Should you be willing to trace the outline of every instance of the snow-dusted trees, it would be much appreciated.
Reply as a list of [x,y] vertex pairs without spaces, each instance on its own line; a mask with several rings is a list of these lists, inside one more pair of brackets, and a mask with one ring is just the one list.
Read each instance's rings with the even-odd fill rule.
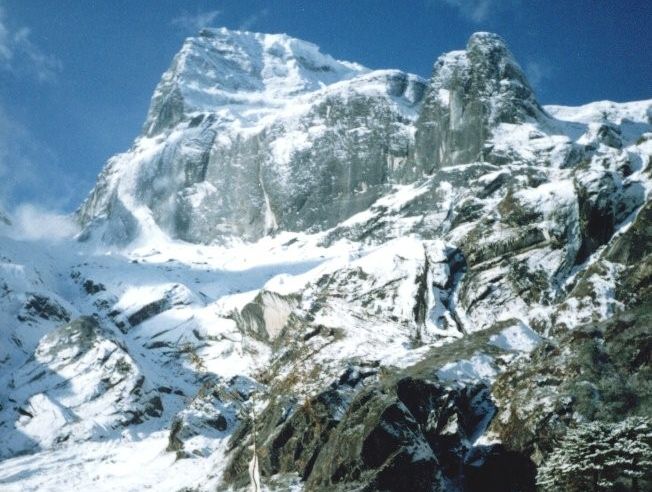
[[563,491],[576,492],[626,490],[631,491],[650,490],[646,488],[652,483],[652,418],[631,417],[619,423],[609,423],[597,421],[579,425],[577,428],[570,430],[560,443],[558,447],[538,469],[537,484],[545,491]]

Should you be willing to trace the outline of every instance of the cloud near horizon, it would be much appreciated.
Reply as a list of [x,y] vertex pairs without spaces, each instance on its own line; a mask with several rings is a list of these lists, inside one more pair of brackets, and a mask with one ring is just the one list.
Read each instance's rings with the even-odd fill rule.
[[56,153],[46,145],[38,140],[30,131],[8,114],[0,100],[0,206],[7,210],[17,206],[18,202],[24,200],[37,202],[44,206],[55,208],[69,208],[72,198],[78,193],[79,183],[79,178],[77,174],[69,172],[63,172]]
[[79,231],[79,227],[71,214],[63,214],[55,211],[47,210],[38,205],[29,203],[23,203],[16,208],[8,217],[11,222],[11,226],[3,228],[6,235],[18,240],[32,241],[43,240],[58,241],[73,238]]

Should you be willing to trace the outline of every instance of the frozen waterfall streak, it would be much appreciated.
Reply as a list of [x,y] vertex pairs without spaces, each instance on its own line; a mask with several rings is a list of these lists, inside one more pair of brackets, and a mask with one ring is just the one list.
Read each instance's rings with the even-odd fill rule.
[[[250,448],[252,451],[252,458],[249,463],[248,468],[248,472],[251,486],[250,489],[251,492],[263,492],[260,474],[257,447],[257,431],[256,427],[257,423],[256,414],[256,386],[250,394],[252,429],[252,444]],[[243,334],[240,341],[242,353],[243,356],[247,351],[247,345],[246,338]]]
[[257,455],[256,426],[256,420],[255,397],[252,393],[252,418],[253,432],[252,457],[248,468],[251,485],[251,492],[262,492],[258,459]]
[[259,164],[258,171],[258,179],[263,195],[265,204],[264,221],[264,233],[265,235],[278,229],[278,224],[274,213],[271,207],[271,203],[267,192],[265,186],[262,173],[263,169],[262,164]]
[[456,272],[452,274],[452,287],[447,307],[458,327],[459,332],[464,335],[472,332],[467,327],[469,323],[463,310],[458,310],[459,298],[464,272]]
[[[252,452],[252,458],[249,463],[248,470],[251,485],[250,492],[262,492],[261,480],[259,466],[257,451],[257,431],[256,427],[257,423],[256,416],[256,391],[255,387],[251,394],[251,408],[252,430],[252,440],[253,440],[251,448]],[[244,336],[241,341],[242,345],[243,355],[245,350]]]
[[485,140],[484,129],[483,119],[485,115],[484,114],[484,104],[480,101],[480,126],[479,131],[480,135],[479,136],[479,147],[477,160],[480,162],[484,162],[484,144]]

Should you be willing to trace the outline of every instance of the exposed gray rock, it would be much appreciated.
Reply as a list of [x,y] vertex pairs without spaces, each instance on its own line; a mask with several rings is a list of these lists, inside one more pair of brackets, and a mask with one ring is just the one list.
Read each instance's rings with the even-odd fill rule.
[[452,52],[439,58],[435,65],[433,72],[416,125],[415,148],[414,156],[418,168],[423,172],[429,174],[445,166],[486,160],[485,143],[497,123],[517,123],[532,118],[541,118],[544,112],[537,102],[524,74],[499,36],[489,33],[476,33],[470,38],[465,51]]
[[[237,237],[253,240],[277,230],[324,230],[363,210],[384,193],[391,182],[413,173],[407,161],[412,144],[411,126],[426,86],[418,77],[393,70],[371,72],[357,65],[338,61],[320,53],[315,46],[285,36],[216,30],[188,39],[157,87],[142,136],[131,151],[109,161],[96,187],[77,214],[86,231],[83,237],[101,236],[103,241],[123,243],[156,226],[172,236],[197,243]],[[291,83],[278,81],[287,72],[296,73],[297,80]],[[275,107],[276,116],[270,115],[270,105]]]
[[178,459],[182,459],[197,456],[208,456],[215,451],[215,443],[229,435],[233,432],[241,416],[244,404],[248,400],[256,386],[245,378],[235,377],[226,383],[210,375],[204,381],[198,393],[187,406],[171,420],[167,451],[175,452]]
[[265,341],[272,342],[279,336],[286,325],[292,312],[298,305],[298,299],[294,296],[283,296],[273,292],[261,291],[252,302],[244,306],[242,310],[234,315],[238,328],[245,334]]
[[652,402],[652,388],[650,384],[650,350],[652,346],[649,332],[650,308],[649,302],[641,307],[616,316],[609,321],[586,325],[564,334],[553,343],[546,344],[536,350],[531,360],[523,361],[498,378],[493,390],[499,411],[489,430],[498,436],[506,448],[531,457],[537,465],[555,448],[557,440],[571,427],[587,420],[619,421],[629,415],[648,415]]

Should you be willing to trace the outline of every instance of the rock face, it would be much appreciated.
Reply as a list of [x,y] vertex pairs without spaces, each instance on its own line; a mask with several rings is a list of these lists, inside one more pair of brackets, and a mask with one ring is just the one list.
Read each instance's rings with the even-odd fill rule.
[[[0,236],[0,388],[0,443],[0,481],[25,490],[76,486],[82,491],[104,483],[129,490],[245,490],[255,481],[268,490],[527,491],[537,488],[537,469],[545,468],[565,431],[592,421],[603,427],[633,416],[648,436],[652,394],[649,382],[652,216],[652,101],[621,103],[599,102],[576,108],[541,105],[500,36],[474,33],[465,49],[438,58],[430,82],[395,70],[374,71],[324,55],[314,45],[285,36],[212,29],[186,41],[156,89],[142,133],[129,151],[111,159],[78,214],[85,240],[58,245],[20,242]],[[621,490],[642,490],[649,482],[622,477]],[[142,467],[143,472],[126,480],[113,464]],[[85,472],[72,474],[59,463],[71,463]],[[628,449],[647,449],[648,443],[632,442]]]
[[159,228],[171,236],[194,242],[208,242],[233,237],[255,239],[278,230],[325,230],[369,207],[396,182],[411,182],[444,166],[491,159],[486,143],[498,123],[517,123],[545,117],[523,74],[499,36],[480,32],[470,38],[466,51],[445,55],[436,62],[433,78],[427,86],[419,77],[395,71],[370,71],[358,65],[337,61],[320,53],[315,46],[284,36],[236,32],[205,29],[199,37],[188,39],[154,93],[143,134],[128,153],[112,158],[100,177],[97,186],[78,213],[82,225],[100,227],[105,241],[132,241],[139,233]]
[[541,118],[544,112],[537,102],[525,76],[500,37],[490,33],[475,33],[469,40],[465,51],[453,52],[442,56],[437,61],[424,98],[423,107],[416,122],[415,157],[416,165],[424,172],[429,174],[441,167],[485,160],[485,143],[494,128],[500,123],[518,123]]
[[130,151],[111,160],[100,177],[96,187],[78,213],[84,226],[99,227],[105,241],[125,242],[154,229],[191,242],[208,242],[234,237],[253,240],[276,230],[323,230],[370,206],[403,173],[413,139],[411,127],[426,86],[419,77],[393,70],[373,72],[357,64],[341,62],[320,53],[316,46],[282,35],[268,35],[220,30],[204,30],[199,37],[189,39],[164,75],[152,100],[144,132]]
[[478,359],[477,350],[481,347],[496,356],[510,357],[510,349],[491,344],[503,327],[498,327],[451,342],[444,352],[435,348],[423,355],[419,363],[408,368],[386,372],[377,362],[348,366],[326,389],[302,401],[272,392],[272,399],[254,424],[248,420],[232,438],[232,460],[224,475],[227,482],[244,485],[246,465],[251,458],[251,438],[256,433],[261,471],[267,476],[297,472],[309,490],[477,490],[477,485],[490,481],[499,490],[531,490],[534,486],[534,467],[525,454],[514,453],[500,445],[477,442],[497,410],[492,400],[489,383],[480,379],[450,378],[460,367],[457,360]]

